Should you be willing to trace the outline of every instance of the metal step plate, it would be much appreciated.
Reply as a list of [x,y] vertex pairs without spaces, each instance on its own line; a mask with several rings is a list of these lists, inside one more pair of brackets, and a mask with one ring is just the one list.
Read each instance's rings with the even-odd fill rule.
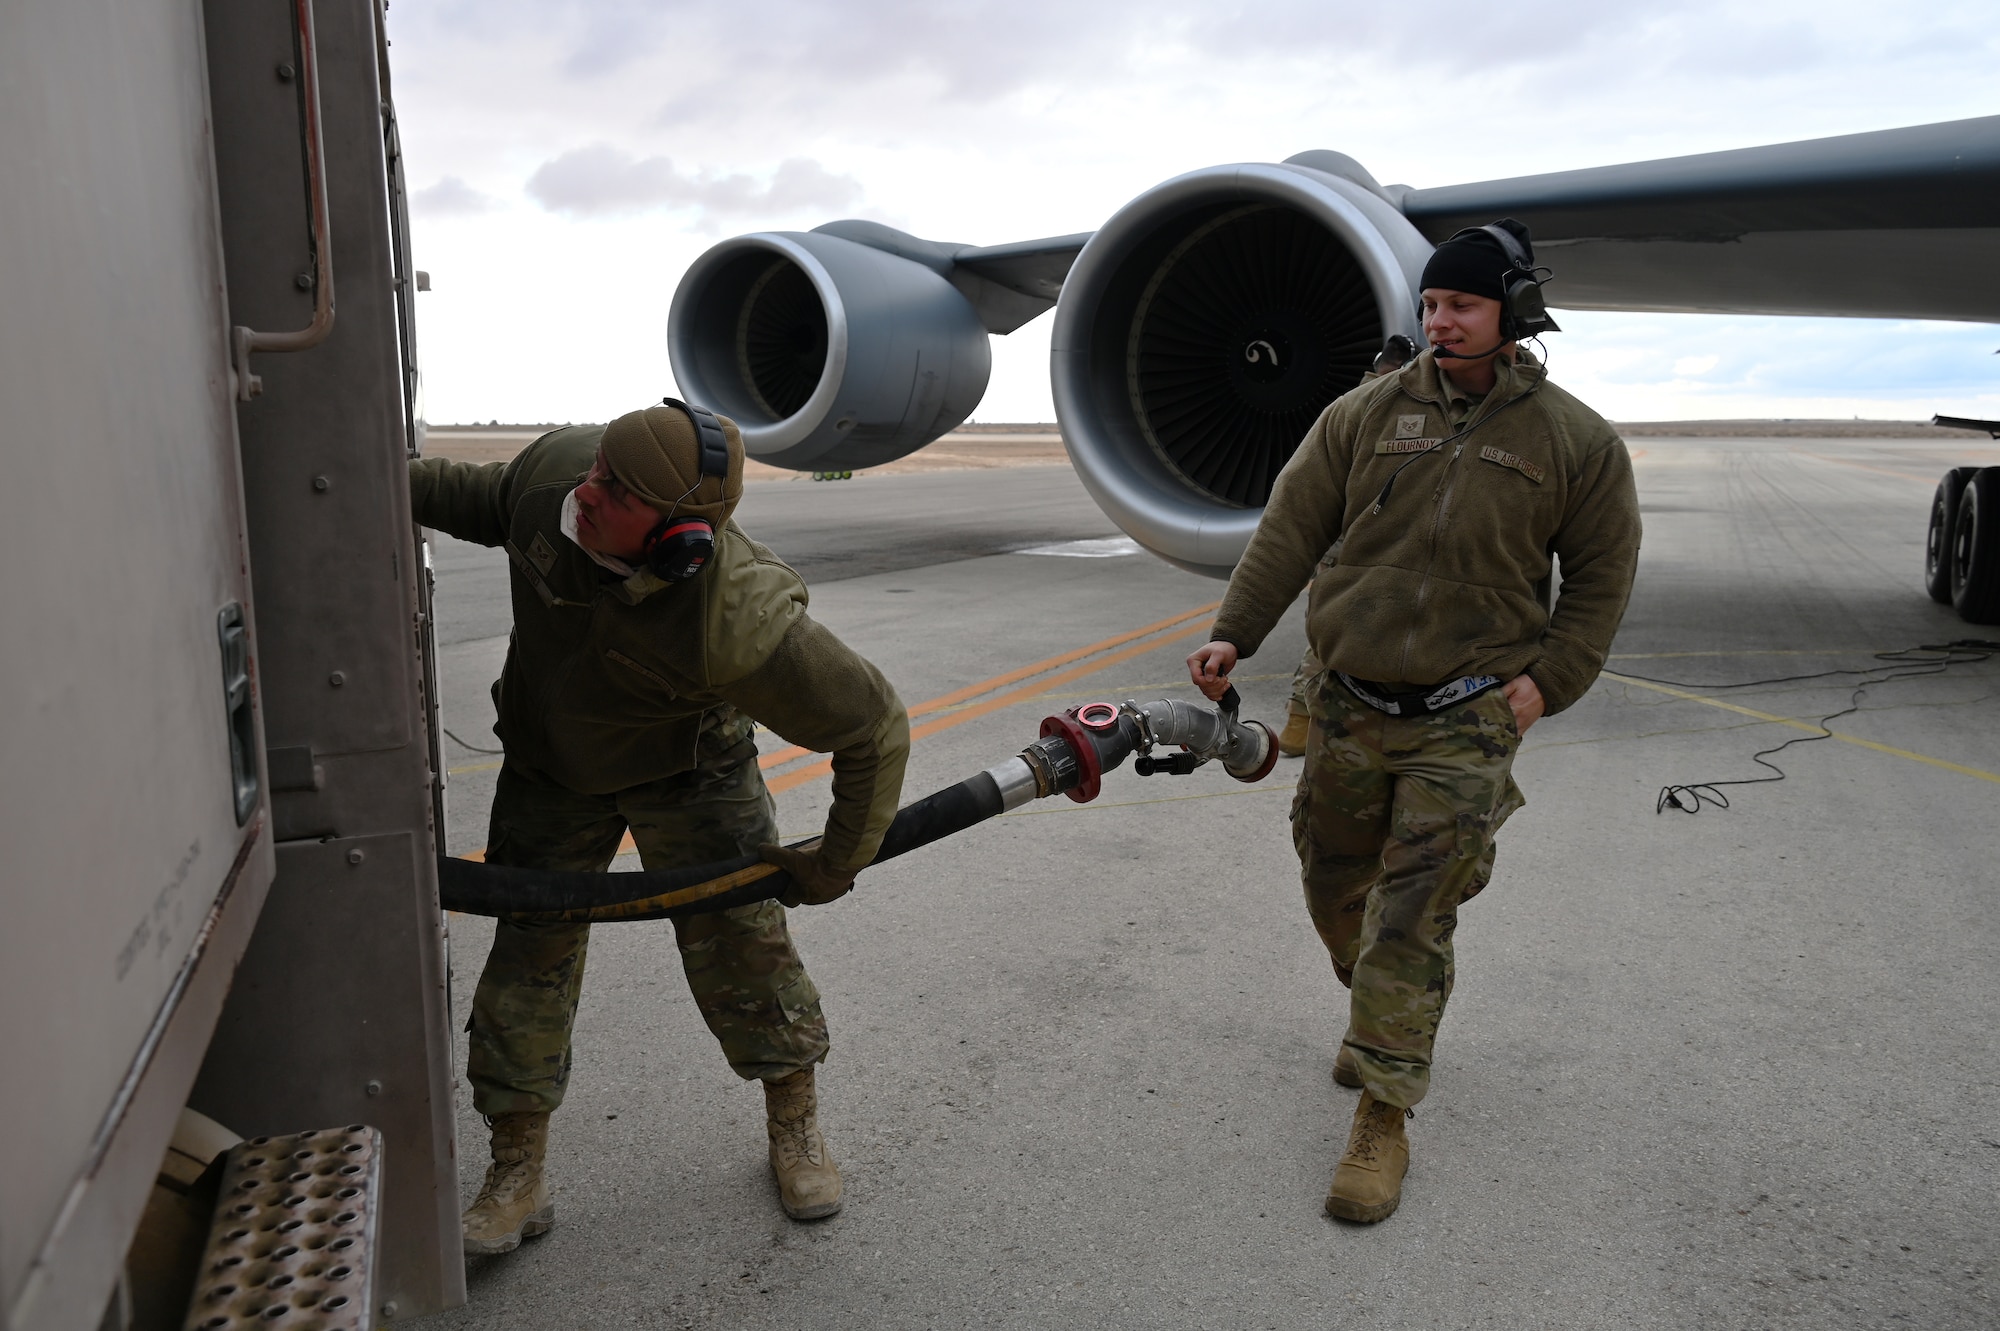
[[233,1148],[226,1159],[217,1205],[185,1331],[257,1328],[261,1331],[365,1331],[373,1326],[374,1255],[380,1210],[382,1137],[373,1127],[354,1126],[251,1139]]

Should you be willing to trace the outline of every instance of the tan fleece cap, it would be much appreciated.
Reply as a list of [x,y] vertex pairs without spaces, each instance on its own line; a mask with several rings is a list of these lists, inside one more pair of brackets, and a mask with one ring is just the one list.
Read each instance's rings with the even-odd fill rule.
[[680,409],[660,404],[624,414],[605,426],[600,446],[604,459],[616,478],[627,488],[658,511],[705,518],[719,528],[741,500],[744,454],[739,427],[729,418],[717,415],[726,439],[728,454],[727,477],[701,476],[696,432],[692,420]]

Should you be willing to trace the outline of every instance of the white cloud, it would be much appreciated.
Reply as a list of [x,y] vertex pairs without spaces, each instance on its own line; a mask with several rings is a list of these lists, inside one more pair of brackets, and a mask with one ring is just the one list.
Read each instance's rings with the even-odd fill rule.
[[457,176],[446,176],[430,186],[414,191],[410,196],[413,213],[422,216],[463,216],[491,211],[499,205],[493,198],[471,187]]
[[746,174],[683,173],[665,156],[638,158],[609,145],[602,142],[564,153],[540,166],[526,182],[526,192],[548,210],[577,217],[629,214],[664,209],[686,209],[708,222],[726,218],[787,218],[803,210],[837,211],[850,208],[860,199],[861,187],[852,177],[834,175],[809,158],[790,158],[780,163],[765,184]]

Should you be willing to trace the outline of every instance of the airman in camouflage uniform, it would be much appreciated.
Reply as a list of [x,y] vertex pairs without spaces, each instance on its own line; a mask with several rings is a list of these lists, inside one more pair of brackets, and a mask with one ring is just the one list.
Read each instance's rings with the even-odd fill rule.
[[[418,521],[509,553],[514,630],[495,698],[506,757],[492,806],[487,857],[493,863],[568,871],[604,871],[628,827],[647,869],[669,869],[757,854],[791,873],[790,906],[834,900],[873,857],[896,810],[909,742],[906,712],[882,674],[809,616],[804,582],[730,520],[743,488],[743,442],[734,423],[718,416],[727,468],[700,445],[693,411],[670,401],[599,426],[567,427],[539,438],[511,463],[476,466],[429,458],[411,463],[410,487]],[[462,1224],[468,1254],[500,1254],[548,1228],[554,1215],[543,1165],[550,1115],[561,1105],[571,1070],[571,1033],[586,962],[588,925],[502,919],[473,1000],[469,1070],[475,1105],[491,1121],[493,1166]],[[770,1162],[787,1215],[812,1220],[840,1209],[842,1181],[818,1126],[815,1069],[829,1046],[818,994],[789,936],[784,906],[769,902],[675,923],[678,946],[692,996],[734,1070],[764,1085]],[[822,837],[803,847],[782,847],[757,758],[753,719],[798,746],[833,754],[833,797]],[[713,546],[691,564],[677,544],[703,523]]]
[[[1499,237],[1479,231],[1451,238],[1434,253],[1421,282],[1429,349],[1403,368],[1360,386],[1329,405],[1283,470],[1220,608],[1210,642],[1188,658],[1193,682],[1218,697],[1238,660],[1252,654],[1308,581],[1309,710],[1304,767],[1291,817],[1309,913],[1349,994],[1349,1021],[1332,1075],[1363,1093],[1325,1204],[1330,1215],[1368,1223],[1386,1218],[1398,1205],[1410,1149],[1402,1119],[1428,1091],[1434,1041],[1454,980],[1453,938],[1459,906],[1488,883],[1498,827],[1524,802],[1510,772],[1523,730],[1570,705],[1593,683],[1625,609],[1641,532],[1629,455],[1606,421],[1548,381],[1543,367],[1516,345],[1506,283],[1522,275]],[[1551,608],[1544,594],[1559,557],[1562,593]],[[1526,227],[1502,221],[1527,257]]]

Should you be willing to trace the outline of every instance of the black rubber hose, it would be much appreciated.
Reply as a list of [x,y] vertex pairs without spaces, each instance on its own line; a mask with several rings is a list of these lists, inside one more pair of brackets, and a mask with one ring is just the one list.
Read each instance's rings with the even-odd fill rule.
[[[612,873],[521,868],[440,856],[438,863],[440,901],[445,909],[473,915],[506,916],[544,921],[599,922],[677,918],[713,912],[783,896],[793,883],[788,873],[768,868],[753,855],[679,869]],[[871,864],[878,864],[968,828],[1003,811],[999,790],[993,779],[983,772],[908,805],[897,814]],[[723,880],[755,873],[749,881],[731,885]]]

